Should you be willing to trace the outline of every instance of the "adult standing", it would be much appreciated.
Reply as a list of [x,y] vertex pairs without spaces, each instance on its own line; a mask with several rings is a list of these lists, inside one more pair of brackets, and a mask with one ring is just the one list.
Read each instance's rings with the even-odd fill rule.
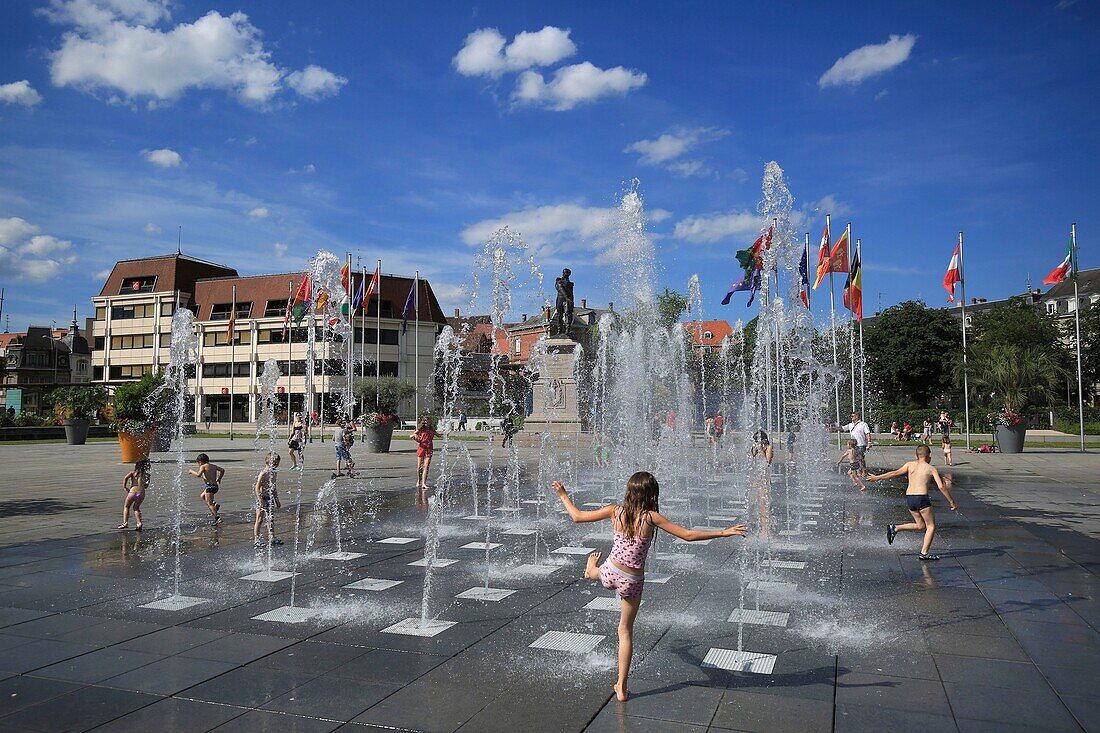
[[859,465],[859,472],[862,477],[866,472],[865,454],[868,448],[874,446],[869,425],[861,419],[859,413],[853,412],[849,423],[839,428],[843,431],[849,432],[852,439],[856,441],[855,456]]
[[465,431],[467,423],[467,415],[464,409],[460,409],[458,417],[457,429],[461,431]]
[[289,454],[292,460],[292,470],[301,470],[301,463],[303,459],[303,452],[305,437],[304,425],[302,420],[301,413],[295,413],[294,419],[290,434],[288,441],[288,446]]
[[950,435],[952,424],[949,414],[947,410],[941,410],[939,417],[939,426],[943,439],[948,440],[950,439]]
[[514,421],[510,413],[504,419],[501,424],[501,430],[503,434],[502,447],[507,447],[513,440],[514,435],[517,431]]

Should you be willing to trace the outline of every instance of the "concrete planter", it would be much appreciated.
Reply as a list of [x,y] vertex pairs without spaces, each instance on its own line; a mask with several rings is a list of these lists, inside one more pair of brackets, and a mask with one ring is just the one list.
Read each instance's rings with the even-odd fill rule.
[[994,436],[999,451],[1003,453],[1019,453],[1023,452],[1025,436],[1026,436],[1026,425],[1022,420],[1019,424],[1012,426],[996,426]]
[[397,423],[397,419],[394,419],[384,425],[376,427],[363,427],[363,443],[369,453],[389,453],[393,433]]
[[67,445],[84,445],[87,439],[89,430],[89,420],[81,418],[69,418],[63,422]]

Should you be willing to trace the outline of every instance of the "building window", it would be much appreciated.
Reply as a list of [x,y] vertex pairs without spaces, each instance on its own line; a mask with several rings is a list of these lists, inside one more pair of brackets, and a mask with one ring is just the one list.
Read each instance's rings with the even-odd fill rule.
[[285,298],[281,300],[267,300],[264,313],[264,317],[281,317],[285,315],[288,302]]
[[[208,347],[229,345],[227,330],[221,329],[214,331],[206,331],[203,335],[203,345]],[[234,343],[238,345],[245,344],[249,344],[251,339],[251,334],[249,330],[237,327],[235,330],[234,337]]]
[[112,306],[111,311],[111,320],[126,320],[140,318],[150,318],[155,316],[155,306],[152,304],[143,304],[139,305],[128,305]]
[[703,336],[705,340],[712,340],[713,338],[713,332],[712,332],[708,330],[704,332]]
[[100,351],[104,350],[105,346],[105,336],[95,336],[93,343],[93,350]]
[[140,379],[144,374],[152,372],[152,365],[127,365],[125,366],[110,366],[110,379],[114,380],[119,379]]
[[78,371],[82,372],[86,372],[88,368],[88,362],[82,359],[78,361],[77,367]]
[[118,294],[123,295],[133,293],[151,292],[155,289],[156,280],[156,276],[142,276],[138,277],[124,278]]
[[94,365],[92,371],[92,378],[97,381],[103,379],[104,367],[99,365]]
[[106,312],[107,310],[105,306],[97,306],[95,309],[95,321],[104,321],[106,318]]
[[[228,321],[233,304],[231,303],[218,303],[213,305],[210,318],[211,321]],[[252,302],[238,302],[236,305],[236,316],[237,320],[249,318],[251,314]]]
[[175,309],[175,303],[172,301],[162,301],[161,306],[161,315],[170,317],[174,315]]
[[150,333],[148,334],[138,334],[114,336],[111,337],[111,349],[116,350],[152,348],[154,343],[154,335]]
[[968,315],[965,318],[965,324],[968,329],[972,326],[972,316]]
[[[230,363],[226,362],[215,362],[202,364],[202,375],[204,378],[209,377],[230,377]],[[233,362],[233,376],[240,377],[248,377],[250,374],[250,366],[249,362]]]
[[263,344],[270,343],[287,343],[291,341],[295,343],[304,344],[308,339],[308,328],[296,328],[288,329],[287,336],[284,340],[282,327],[274,329],[262,329],[257,331],[257,343]]
[[1057,313],[1057,306],[1056,302],[1047,302],[1047,314],[1053,315]]
[[521,354],[522,347],[522,343],[520,339],[516,339],[514,343],[514,354],[519,355]]
[[170,348],[171,344],[172,334],[169,332],[159,333],[159,344],[161,348]]
[[1071,313],[1075,311],[1076,307],[1076,302],[1072,299],[1066,301],[1067,308],[1067,312]]
[[[387,318],[393,317],[393,313],[392,302],[387,300],[382,300],[380,306],[380,317]],[[367,317],[377,317],[379,309],[379,302],[376,298],[372,298],[368,304],[366,313]]]

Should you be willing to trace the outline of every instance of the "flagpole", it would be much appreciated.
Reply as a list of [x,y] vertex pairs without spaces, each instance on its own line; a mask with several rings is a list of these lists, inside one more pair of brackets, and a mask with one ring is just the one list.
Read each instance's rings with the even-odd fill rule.
[[[836,423],[838,427],[843,424],[840,421],[840,413],[838,348],[836,336],[835,302],[834,291],[834,279],[832,263],[832,241],[826,243],[829,260],[829,279],[831,339],[834,371],[837,377],[834,381],[834,397],[836,416]],[[830,233],[831,239],[830,215],[826,213],[826,228]],[[838,429],[837,436],[837,442],[838,450],[841,446],[841,435]]]
[[[360,302],[359,305],[363,311],[363,315],[360,320],[362,328],[360,342],[360,375],[361,379],[365,379],[365,350],[366,346],[365,341],[366,331],[365,333],[366,323],[365,319],[366,315],[366,308],[367,304]],[[360,263],[362,282],[361,286],[365,293],[366,283],[366,273],[365,266]],[[360,403],[360,411],[363,412],[363,407]],[[356,260],[360,259],[358,255]]]
[[1074,291],[1074,310],[1075,316],[1077,373],[1079,404],[1079,416],[1080,448],[1081,452],[1085,452],[1084,418],[1083,411],[1083,388],[1080,321],[1080,303],[1078,295],[1077,258],[1076,224],[1074,221],[1071,225],[1071,275],[1073,279]]
[[[850,368],[851,398],[852,412],[856,412],[856,387],[855,364],[855,329],[854,323],[850,325]],[[848,235],[847,241],[849,270],[849,283],[848,294],[849,311],[854,315],[851,309],[852,298],[851,291],[853,283],[851,281],[852,247],[852,241],[850,235],[850,231],[851,223],[849,222],[846,228]]]
[[961,318],[962,328],[963,369],[964,395],[964,418],[966,425],[966,450],[971,450],[971,439],[969,409],[968,368],[967,337],[966,333],[967,329],[966,312],[964,243],[963,233],[961,230],[958,236],[959,258],[959,273]]
[[232,285],[232,300],[230,317],[231,325],[229,333],[229,339],[231,350],[230,373],[230,430],[229,439],[232,441],[234,437],[234,421],[235,383],[235,333],[236,325],[235,321],[236,313],[236,285]]
[[419,392],[420,388],[419,367],[419,270],[415,270],[414,310],[414,378],[416,390],[414,394],[414,420],[419,420],[420,415],[419,404]]
[[376,369],[376,406],[380,395],[380,324],[381,302],[381,260],[379,257],[377,264],[378,281],[377,286],[378,292],[377,296],[376,317],[376,357],[375,361]]
[[354,320],[352,304],[352,286],[351,253],[347,252],[346,264],[348,276],[345,291],[345,302],[348,308],[348,315],[350,330],[345,369],[346,383],[346,407],[349,419],[354,417],[353,386],[353,359],[355,335],[354,330]]
[[292,378],[293,326],[291,323],[291,307],[294,297],[294,282],[290,279],[287,307],[285,315],[288,340],[287,365],[287,417],[288,439],[289,440],[292,427]]
[[[861,419],[867,421],[868,417],[866,413],[865,370],[865,357],[862,320],[860,316],[858,320],[859,342],[860,386],[860,405]],[[862,291],[862,263],[861,240],[857,240],[857,253],[860,263],[860,288]]]

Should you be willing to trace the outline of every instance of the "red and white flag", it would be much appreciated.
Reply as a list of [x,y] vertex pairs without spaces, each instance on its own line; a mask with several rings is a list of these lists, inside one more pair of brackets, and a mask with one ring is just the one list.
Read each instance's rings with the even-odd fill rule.
[[363,297],[364,302],[368,302],[373,294],[378,290],[380,278],[380,271],[377,267],[368,285],[364,298]]
[[960,249],[960,245],[956,245],[955,249],[948,268],[943,279],[943,285],[948,293],[948,302],[955,302],[955,287],[961,280],[961,274],[959,266]]
[[1054,285],[1059,283],[1066,279],[1070,274],[1075,274],[1076,272],[1073,261],[1073,243],[1072,239],[1067,246],[1067,250],[1065,258],[1061,263],[1044,278],[1043,285]]

